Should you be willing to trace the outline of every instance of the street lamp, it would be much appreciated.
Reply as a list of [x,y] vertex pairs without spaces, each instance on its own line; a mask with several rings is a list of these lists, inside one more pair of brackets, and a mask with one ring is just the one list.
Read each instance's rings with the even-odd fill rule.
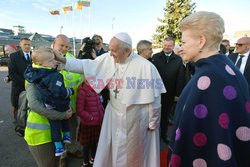
[[62,32],[63,26],[60,26],[60,34],[62,34]]
[[112,37],[114,34],[114,25],[115,17],[113,17],[112,20]]

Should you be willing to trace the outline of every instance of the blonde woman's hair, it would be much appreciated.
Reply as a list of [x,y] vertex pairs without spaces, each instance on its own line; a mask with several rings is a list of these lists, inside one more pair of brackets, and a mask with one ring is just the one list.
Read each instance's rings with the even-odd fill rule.
[[205,47],[209,49],[219,49],[219,46],[223,38],[223,34],[225,31],[223,18],[216,13],[204,11],[199,11],[188,16],[182,20],[179,26],[179,27],[182,32],[186,30],[190,30],[193,31],[193,34],[198,36],[199,35],[204,35],[206,39],[206,42],[204,46]]

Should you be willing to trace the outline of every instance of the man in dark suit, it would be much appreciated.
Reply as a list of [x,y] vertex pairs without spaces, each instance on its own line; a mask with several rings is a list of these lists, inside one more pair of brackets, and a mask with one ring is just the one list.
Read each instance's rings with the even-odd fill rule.
[[30,39],[26,38],[22,38],[20,41],[20,50],[11,54],[10,57],[10,61],[8,65],[9,71],[9,76],[12,81],[11,94],[11,101],[12,105],[14,108],[14,118],[16,118],[16,111],[18,107],[18,102],[19,94],[23,91],[25,90],[24,82],[25,83],[24,75],[23,75],[26,68],[30,63],[31,65],[31,54],[30,50],[31,46],[31,42]]
[[160,52],[152,56],[152,62],[156,67],[163,81],[165,88],[166,86],[167,92],[161,95],[161,103],[162,107],[161,112],[161,138],[164,142],[168,143],[167,132],[168,128],[168,124],[169,114],[174,103],[175,98],[177,98],[180,94],[184,86],[184,77],[185,79],[184,70],[184,66],[181,57],[175,54],[173,50],[175,45],[175,42],[173,38],[168,37],[164,40],[163,45],[163,51]]
[[224,54],[227,56],[229,56],[232,52],[232,50],[230,50],[231,45],[230,47],[230,41],[226,39],[223,39],[221,43],[221,44],[225,46],[226,50]]
[[249,91],[250,89],[250,37],[243,37],[239,39],[236,44],[236,53],[232,53],[229,57],[233,62],[239,69],[241,72],[245,77],[247,81],[249,86]]

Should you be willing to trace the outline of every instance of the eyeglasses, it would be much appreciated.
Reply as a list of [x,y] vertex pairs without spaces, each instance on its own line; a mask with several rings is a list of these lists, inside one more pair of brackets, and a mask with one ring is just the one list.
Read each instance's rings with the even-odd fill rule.
[[244,45],[248,45],[246,44],[235,43],[236,46],[240,47]]

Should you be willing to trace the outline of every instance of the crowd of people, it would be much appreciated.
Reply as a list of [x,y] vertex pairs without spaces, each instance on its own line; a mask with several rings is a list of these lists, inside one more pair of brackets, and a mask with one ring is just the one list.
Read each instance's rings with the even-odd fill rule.
[[[70,46],[69,38],[65,35],[59,34],[52,44],[51,48],[41,47],[35,48],[31,53],[31,41],[27,38],[20,39],[20,51],[11,45],[6,45],[5,49],[10,56],[9,73],[4,79],[6,83],[11,81],[11,100],[15,120],[18,107],[18,98],[20,93],[26,90],[29,109],[25,131],[23,134],[31,153],[39,167],[58,166],[66,166],[66,158],[69,154],[83,159],[82,167],[94,166],[99,167],[160,167],[160,142],[169,145],[169,155],[163,158],[168,159],[171,167],[179,167],[192,166],[196,167],[217,166],[224,167],[229,166],[250,167],[249,151],[250,147],[250,100],[249,96],[250,86],[250,37],[243,37],[238,40],[234,51],[230,51],[230,41],[222,38],[225,30],[223,19],[217,13],[203,11],[194,13],[182,20],[179,26],[182,33],[181,45],[176,46],[174,38],[168,37],[163,40],[162,51],[153,55],[152,42],[143,39],[137,43],[137,54],[132,49],[132,39],[126,32],[116,33],[109,42],[109,52],[103,48],[103,38],[99,35],[84,38],[78,56],[73,55],[69,52]],[[171,132],[168,131],[170,116],[174,112],[173,125]]]

